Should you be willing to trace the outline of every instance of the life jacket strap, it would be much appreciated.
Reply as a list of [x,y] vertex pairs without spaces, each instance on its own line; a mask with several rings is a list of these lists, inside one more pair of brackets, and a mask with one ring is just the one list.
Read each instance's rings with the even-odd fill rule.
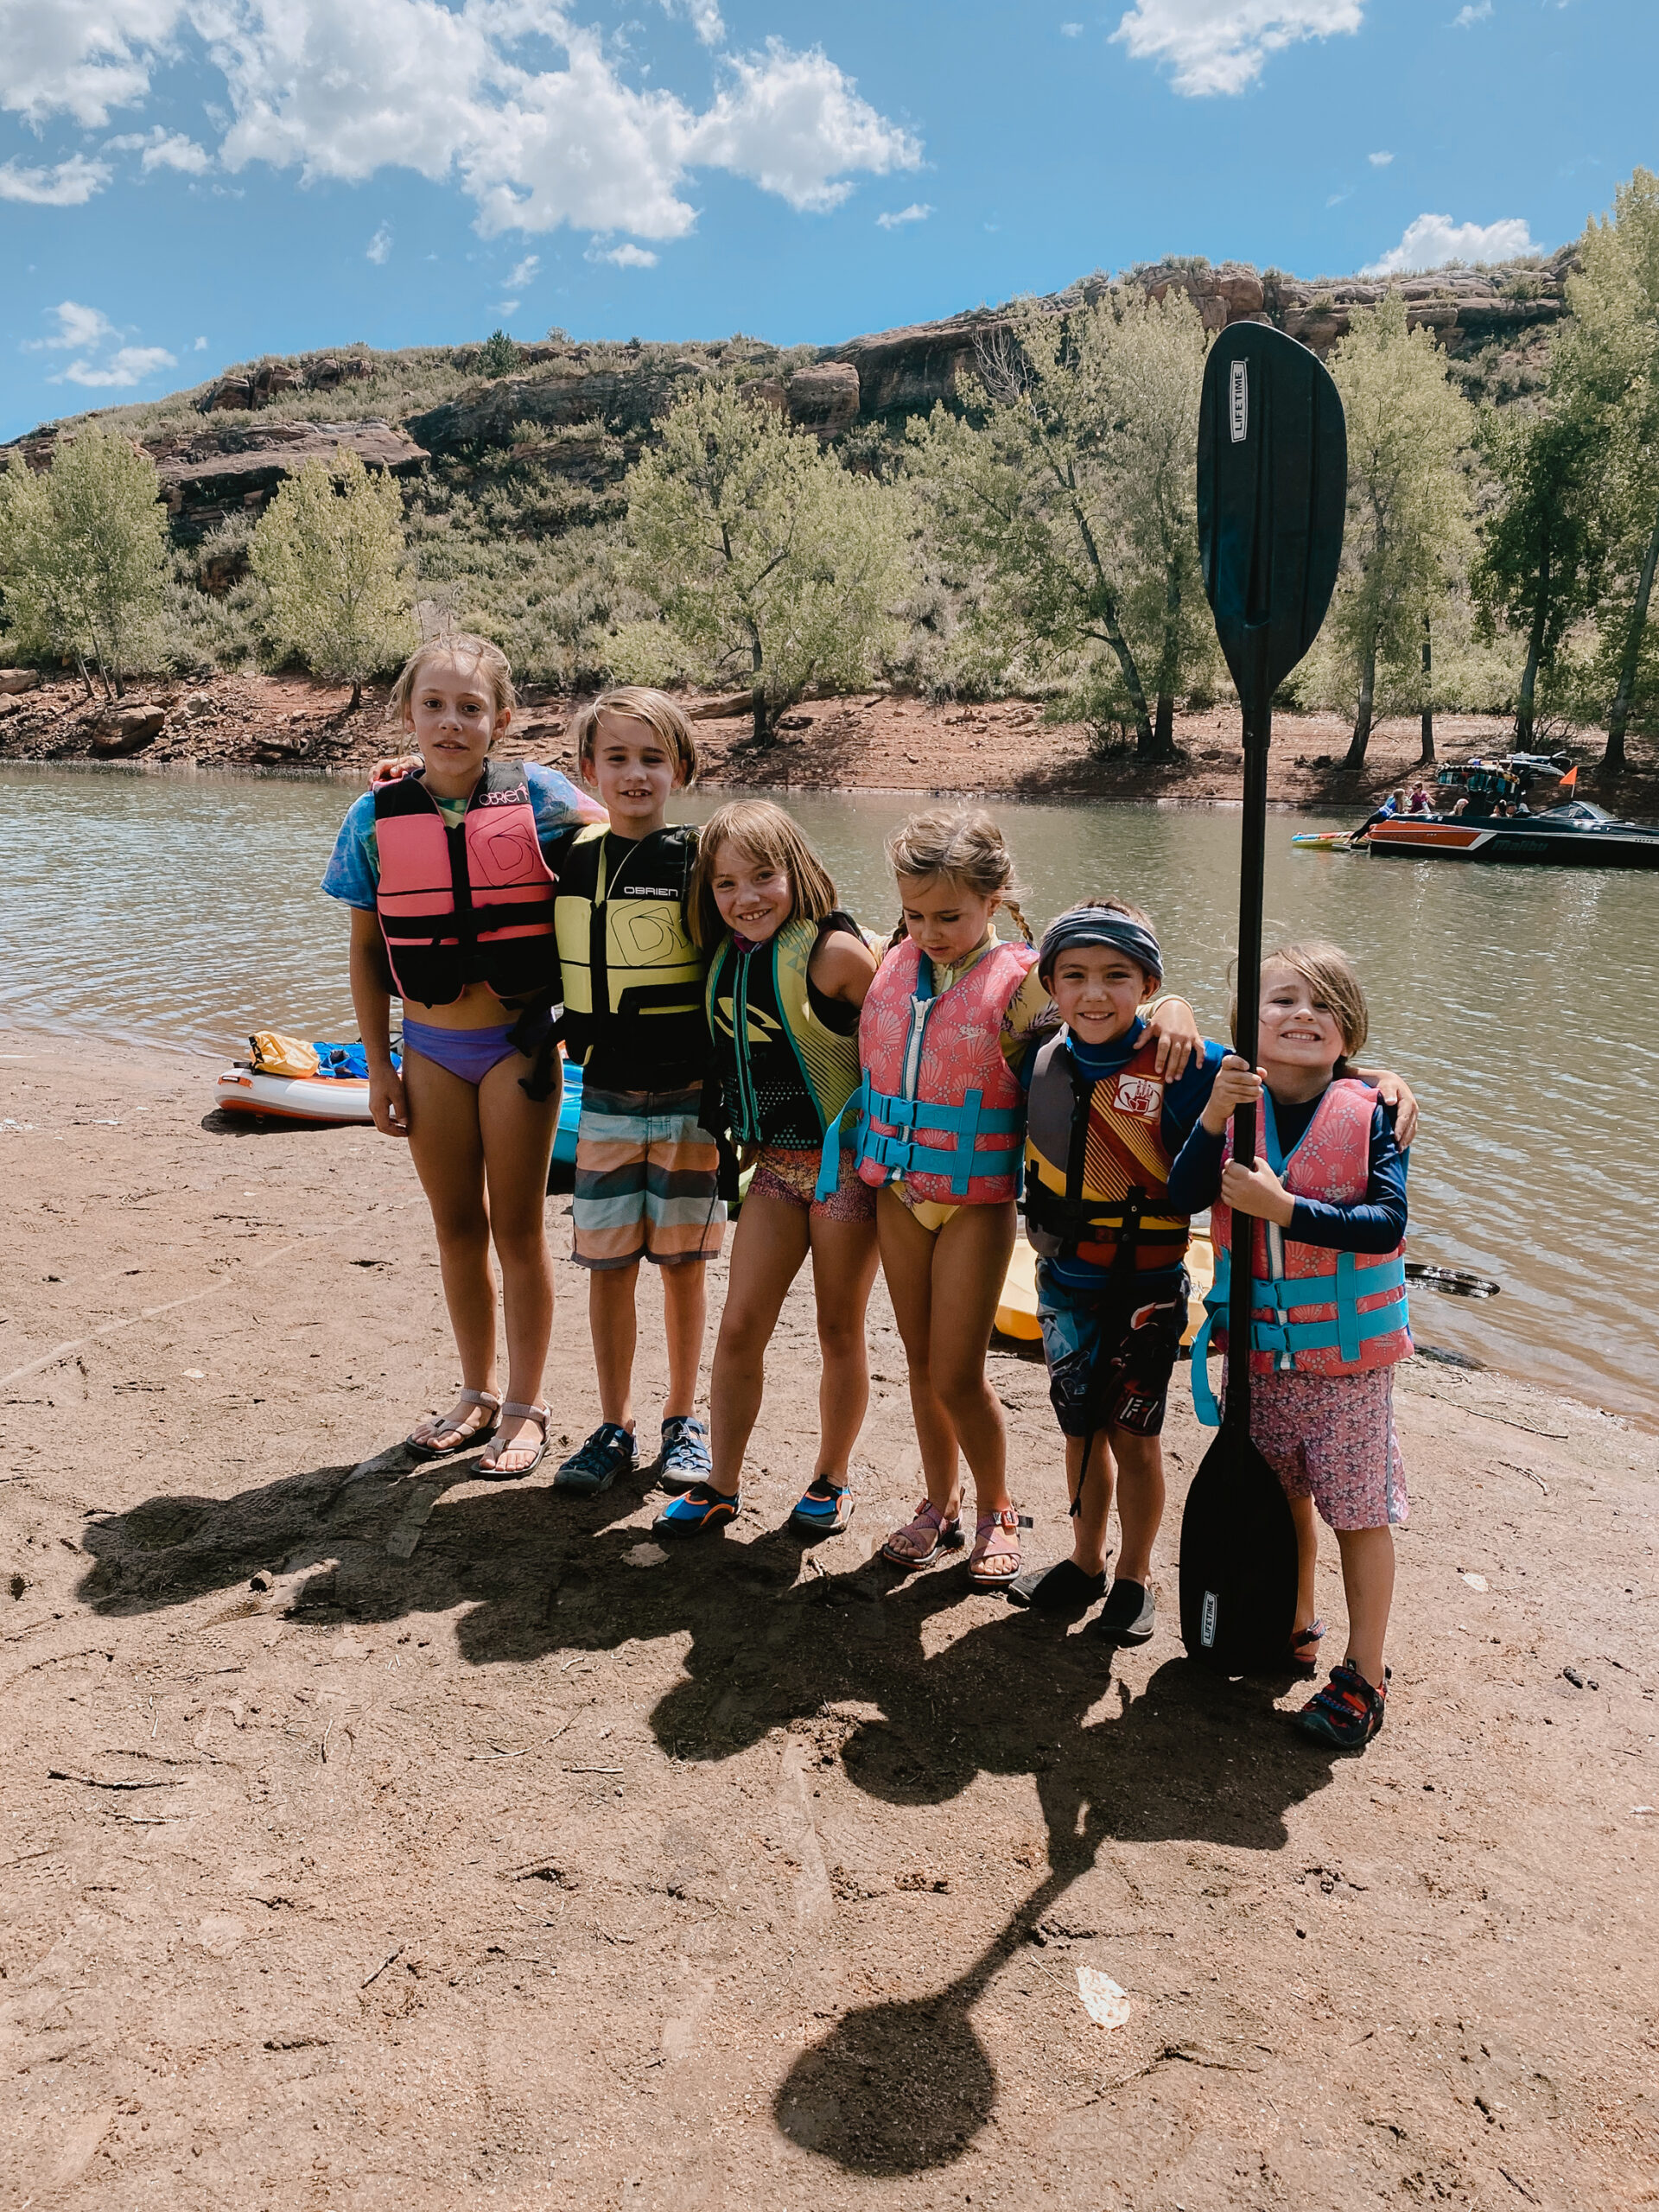
[[868,1107],[869,1094],[868,1075],[865,1072],[860,1084],[826,1127],[821,1149],[819,1174],[814,1194],[816,1203],[823,1203],[834,1196],[840,1183],[840,1154],[843,1148],[855,1148],[856,1156],[863,1156],[857,1149],[862,1141],[862,1123]]
[[[972,1179],[1019,1173],[1023,1154],[1023,1141],[980,1152],[976,1141],[980,1135],[1008,1135],[1022,1141],[1024,1114],[1017,1109],[984,1109],[982,1091],[969,1091],[959,1107],[880,1094],[868,1086],[868,1075],[861,1096],[866,1117],[858,1136],[858,1156],[900,1174],[907,1171],[948,1176],[953,1198],[966,1198]],[[870,1125],[879,1120],[894,1129],[945,1133],[957,1140],[950,1147],[935,1147],[918,1143],[913,1138],[878,1132]]]
[[[1313,1275],[1253,1280],[1253,1304],[1274,1307],[1277,1313],[1322,1305],[1336,1305],[1336,1318],[1303,1323],[1251,1319],[1251,1350],[1294,1358],[1298,1353],[1335,1350],[1346,1364],[1359,1359],[1363,1344],[1409,1325],[1404,1258],[1398,1255],[1376,1267],[1361,1270],[1352,1252],[1338,1253],[1334,1272]],[[1214,1280],[1204,1300],[1205,1318],[1192,1348],[1192,1390],[1196,1416],[1206,1426],[1218,1426],[1220,1415],[1208,1380],[1206,1361],[1214,1323],[1227,1313],[1230,1293],[1230,1250],[1217,1253]],[[1371,1311],[1361,1311],[1359,1299],[1397,1293],[1402,1296]]]

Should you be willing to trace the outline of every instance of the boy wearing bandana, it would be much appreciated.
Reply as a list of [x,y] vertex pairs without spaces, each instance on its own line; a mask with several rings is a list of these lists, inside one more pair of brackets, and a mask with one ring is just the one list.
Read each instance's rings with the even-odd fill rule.
[[1025,1572],[1008,1588],[1014,1602],[1077,1614],[1106,1592],[1107,1523],[1116,1491],[1122,1542],[1109,1598],[1091,1631],[1110,1645],[1142,1644],[1152,1637],[1156,1605],[1149,1586],[1152,1553],[1165,1503],[1160,1438],[1168,1386],[1187,1319],[1187,1218],[1168,1206],[1168,1170],[1207,1103],[1225,1048],[1208,1043],[1176,1078],[1158,1073],[1156,1045],[1140,1014],[1162,982],[1162,958],[1149,918],[1125,902],[1110,899],[1073,907],[1051,924],[1039,947],[1039,976],[1052,994],[1063,1026],[1034,1046],[1021,1069],[1029,1099],[1026,1166],[1026,1232],[1038,1254],[1039,1315],[1053,1405],[1065,1440],[1074,1534],[1071,1557]]

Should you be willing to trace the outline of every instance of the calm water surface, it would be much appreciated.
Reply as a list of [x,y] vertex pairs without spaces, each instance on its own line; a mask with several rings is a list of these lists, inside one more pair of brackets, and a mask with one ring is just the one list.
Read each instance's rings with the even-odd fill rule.
[[[1370,1055],[1408,1077],[1426,1115],[1411,1167],[1413,1255],[1497,1278],[1503,1294],[1478,1305],[1422,1293],[1414,1300],[1418,1336],[1650,1421],[1659,1417],[1659,1371],[1652,1318],[1659,1305],[1650,1105],[1659,1052],[1659,879],[1633,873],[1477,868],[1292,853],[1292,830],[1335,823],[1276,814],[1268,820],[1268,932],[1332,937],[1356,957],[1373,1007]],[[294,779],[0,768],[0,922],[7,950],[0,1018],[17,1027],[226,1053],[257,1026],[314,1037],[354,1034],[346,976],[346,916],[315,887],[353,786]],[[996,806],[1014,847],[1033,925],[1079,897],[1114,889],[1146,906],[1157,919],[1173,987],[1191,999],[1211,1034],[1224,1021],[1236,909],[1237,813],[1081,804]],[[791,796],[787,803],[827,859],[846,901],[873,927],[897,917],[881,839],[913,804],[899,798]]]

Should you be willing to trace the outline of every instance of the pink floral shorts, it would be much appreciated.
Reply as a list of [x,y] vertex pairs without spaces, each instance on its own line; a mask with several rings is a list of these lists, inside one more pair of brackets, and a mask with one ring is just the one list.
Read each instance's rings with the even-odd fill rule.
[[770,1197],[808,1212],[812,1218],[847,1221],[874,1221],[876,1192],[858,1178],[851,1149],[842,1150],[838,1187],[830,1198],[821,1202],[814,1198],[822,1160],[817,1150],[765,1147],[760,1153],[750,1186],[749,1197]]
[[1331,1377],[1282,1373],[1252,1376],[1250,1428],[1253,1440],[1279,1476],[1289,1497],[1313,1498],[1322,1518],[1335,1530],[1350,1531],[1405,1523],[1410,1504],[1392,1414],[1392,1368],[1385,1367],[1355,1375]]

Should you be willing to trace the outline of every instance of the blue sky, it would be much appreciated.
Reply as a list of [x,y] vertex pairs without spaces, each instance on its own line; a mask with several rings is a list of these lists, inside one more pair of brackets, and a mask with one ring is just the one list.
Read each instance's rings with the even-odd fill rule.
[[560,325],[578,337],[762,335],[781,342],[828,341],[1179,251],[1313,274],[1552,246],[1574,235],[1637,164],[1659,167],[1659,0],[1143,0],[1096,10],[1042,0],[845,0],[836,11],[761,0],[1,0],[0,213],[7,313],[0,348],[0,437],[51,416],[182,387],[232,360],[358,340],[379,346],[474,340],[500,322],[523,339]]

